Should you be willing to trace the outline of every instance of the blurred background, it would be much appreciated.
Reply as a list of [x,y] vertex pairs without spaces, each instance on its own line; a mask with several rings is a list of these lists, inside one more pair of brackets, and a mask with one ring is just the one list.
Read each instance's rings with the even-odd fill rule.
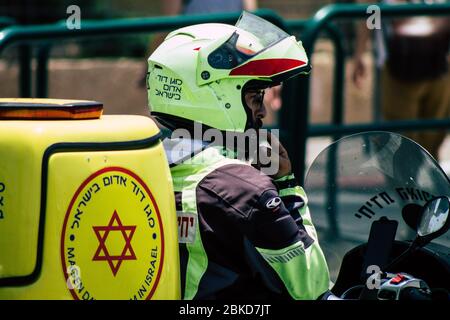
[[[135,35],[100,37],[87,40],[64,40],[52,44],[51,55],[48,65],[48,97],[96,100],[104,103],[106,114],[135,114],[148,115],[146,89],[142,81],[145,70],[146,60],[162,35],[140,33]],[[78,1],[70,0],[2,0],[0,4],[0,17],[13,18],[16,24],[25,25],[47,24],[66,20],[69,15],[66,11],[68,6],[75,5],[80,7],[82,21],[122,18],[151,17],[167,15],[167,4],[174,1],[143,0],[84,0]],[[361,20],[347,20],[337,22],[343,37],[345,82],[343,122],[347,124],[356,123],[370,123],[380,118],[380,78],[377,76],[374,49],[371,41],[359,55],[367,70],[365,79],[356,86],[353,80],[355,69],[355,53],[357,29]],[[309,107],[310,123],[314,124],[331,122],[332,113],[334,54],[334,46],[327,37],[320,37],[311,56],[312,66]],[[256,0],[250,1],[250,7],[271,9],[285,20],[309,19],[323,6],[335,3],[354,3],[358,1],[344,0],[339,1],[321,0]],[[0,97],[20,97],[18,53],[18,45],[8,47],[0,53]],[[328,138],[308,138],[307,164],[332,140]],[[277,126],[279,117],[278,112],[282,103],[276,98],[266,102],[270,111],[266,121],[266,125]],[[439,157],[442,164],[450,172],[450,140],[448,135],[439,151]],[[36,91],[36,79],[32,78],[32,92]],[[176,1],[187,8],[189,1]],[[34,60],[30,68],[36,70],[36,64]],[[192,14],[181,11],[177,14]],[[300,31],[298,38],[303,38]]]

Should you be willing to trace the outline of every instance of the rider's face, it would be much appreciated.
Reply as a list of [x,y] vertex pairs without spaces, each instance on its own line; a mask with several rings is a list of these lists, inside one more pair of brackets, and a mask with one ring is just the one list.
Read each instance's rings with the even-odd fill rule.
[[252,90],[247,91],[244,95],[246,104],[251,111],[253,123],[256,129],[262,128],[262,120],[266,115],[266,109],[263,102],[264,100],[264,90]]

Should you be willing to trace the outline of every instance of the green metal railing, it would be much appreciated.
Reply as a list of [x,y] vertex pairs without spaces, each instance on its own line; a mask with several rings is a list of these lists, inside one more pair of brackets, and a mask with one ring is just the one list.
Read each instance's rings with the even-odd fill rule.
[[[290,139],[284,141],[289,151],[294,171],[302,185],[305,177],[306,144],[308,137],[329,135],[336,139],[342,135],[374,130],[398,131],[403,130],[428,130],[440,128],[450,128],[450,119],[442,120],[418,120],[379,122],[364,124],[357,124],[347,125],[343,124],[344,106],[343,102],[345,77],[344,56],[342,52],[341,68],[336,69],[334,80],[333,99],[333,115],[332,124],[324,125],[311,125],[309,121],[309,93],[310,78],[295,78],[289,85],[300,90],[287,90],[291,94],[290,101],[299,101],[299,106],[292,108],[292,116],[288,132],[298,138],[297,142]],[[367,17],[367,11],[368,5],[329,5],[318,11],[307,23],[303,30],[302,38],[303,44],[310,57],[313,52],[315,43],[321,31],[329,28],[330,22],[340,18],[350,19]],[[422,4],[414,5],[408,4],[391,6],[393,5],[379,4],[382,18],[421,15],[450,15],[450,4],[428,5]],[[333,152],[327,162],[327,191],[324,206],[335,208],[337,194],[330,188],[335,185],[337,172],[336,165],[336,156]],[[329,227],[327,231],[328,236],[336,237],[339,233],[337,211],[331,211],[327,216]],[[343,47],[337,47],[335,42],[335,51],[342,51]]]
[[0,16],[0,30],[6,27],[16,24],[16,22],[13,18],[2,16]]
[[[340,31],[333,22],[338,19],[362,19],[369,16],[366,12],[368,5],[352,5],[341,4],[326,6],[317,12],[312,18],[307,20],[285,21],[274,12],[266,9],[255,11],[258,15],[270,21],[290,33],[295,30],[300,30],[303,44],[309,56],[313,53],[315,44],[321,32],[325,32],[334,46],[334,60],[335,64],[333,78],[332,123],[325,125],[310,125],[309,120],[309,99],[310,77],[298,77],[285,82],[283,92],[283,104],[280,117],[281,138],[290,154],[295,174],[303,183],[305,167],[306,144],[308,137],[329,135],[336,138],[342,135],[368,130],[428,130],[436,128],[450,128],[450,120],[439,120],[401,121],[378,123],[343,125],[345,81],[345,54]],[[66,39],[84,39],[92,37],[168,31],[185,26],[201,23],[218,22],[234,24],[241,14],[237,12],[217,14],[108,20],[98,21],[82,21],[80,30],[69,30],[63,22],[54,24],[34,26],[13,26],[0,31],[0,53],[7,47],[18,43],[20,47],[20,97],[32,97],[32,71],[31,67],[32,47],[37,44],[36,97],[47,97],[49,48],[53,42]],[[418,15],[450,15],[450,4],[435,4],[431,5],[419,4],[390,5],[380,4],[381,17],[400,17]]]
[[[285,125],[291,135],[297,138],[283,141],[290,154],[294,171],[299,179],[303,184],[305,169],[306,143],[309,136],[330,135],[337,137],[344,134],[381,129],[396,131],[403,130],[429,130],[437,128],[450,128],[450,119],[442,120],[396,121],[385,123],[375,123],[352,125],[343,125],[343,85],[345,81],[344,67],[336,71],[334,82],[333,123],[329,125],[311,125],[309,121],[309,101],[310,77],[298,77],[286,83],[288,88],[283,96],[290,101],[298,101],[297,105],[281,112],[285,113],[282,117],[286,121]],[[358,5],[337,4],[327,6],[318,11],[312,18],[308,20],[303,28],[302,38],[303,44],[309,56],[313,53],[315,44],[321,31],[325,30],[333,20],[341,19],[368,18],[367,9],[369,5]],[[450,15],[450,3],[429,5],[425,4],[401,4],[395,5],[379,4],[382,18],[401,17],[423,15]]]
[[[50,48],[48,44],[57,40],[78,39],[84,39],[92,37],[133,34],[140,33],[151,33],[171,30],[194,24],[217,22],[234,24],[240,16],[240,12],[233,13],[224,13],[191,15],[160,17],[119,19],[96,21],[81,21],[81,29],[68,29],[64,21],[55,24],[26,26],[13,26],[0,31],[0,53],[7,47],[13,44],[22,43],[20,60],[21,70],[19,82],[21,97],[32,97],[31,70],[31,44],[46,42],[44,45],[39,47],[38,52],[36,80],[36,97],[46,97],[47,91],[48,70],[47,66]],[[261,9],[254,12],[258,15],[271,22],[281,28],[287,30],[284,20],[271,10]]]

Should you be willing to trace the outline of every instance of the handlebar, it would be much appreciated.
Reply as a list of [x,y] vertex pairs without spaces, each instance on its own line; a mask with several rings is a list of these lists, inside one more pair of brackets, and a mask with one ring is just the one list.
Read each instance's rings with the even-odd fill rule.
[[414,300],[431,301],[432,299],[432,295],[421,289],[410,287],[411,288],[406,288],[401,291],[399,298],[399,300]]

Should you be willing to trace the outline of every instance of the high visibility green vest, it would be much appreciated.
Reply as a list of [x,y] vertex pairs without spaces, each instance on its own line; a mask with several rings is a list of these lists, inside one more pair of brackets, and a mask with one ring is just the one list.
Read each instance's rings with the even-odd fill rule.
[[[249,165],[240,160],[227,158],[223,151],[219,148],[209,147],[191,158],[171,168],[174,190],[181,193],[182,210],[177,212],[179,218],[185,214],[190,214],[190,218],[195,219],[195,232],[189,236],[189,241],[185,242],[189,256],[187,264],[184,293],[184,299],[193,299],[197,293],[201,279],[208,267],[208,259],[201,238],[198,220],[196,189],[199,182],[212,171],[229,164],[236,164]],[[300,210],[306,232],[314,239],[314,243],[305,249],[301,241],[286,248],[275,250],[260,248],[255,248],[275,271],[283,282],[290,295],[295,299],[315,299],[329,288],[329,275],[326,261],[318,243],[316,231],[312,223],[307,205]],[[291,195],[300,195],[306,202],[306,195],[301,187],[296,186],[279,191],[280,197]],[[288,176],[280,179],[280,181],[292,178],[294,176]]]

